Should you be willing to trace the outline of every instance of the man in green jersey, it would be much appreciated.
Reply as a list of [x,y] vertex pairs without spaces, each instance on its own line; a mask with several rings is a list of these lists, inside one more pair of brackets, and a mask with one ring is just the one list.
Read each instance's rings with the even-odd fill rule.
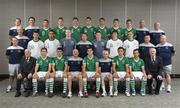
[[35,68],[35,72],[34,72],[32,81],[33,83],[33,96],[36,96],[38,92],[37,87],[38,87],[38,83],[37,80],[40,79],[45,79],[46,83],[45,84],[45,92],[47,96],[52,97],[53,95],[53,90],[54,80],[54,76],[51,72],[51,68],[52,60],[51,58],[47,56],[47,50],[46,48],[42,48],[41,51],[41,56],[37,58],[37,60]]
[[123,29],[120,27],[120,23],[119,19],[114,19],[113,22],[113,26],[114,27],[110,28],[110,32],[112,36],[113,31],[117,31],[118,35],[118,39],[122,40],[123,38]]
[[91,43],[95,38],[94,35],[95,37],[95,28],[96,27],[92,26],[92,21],[91,17],[87,17],[85,20],[85,25],[82,29],[82,33],[86,33],[88,35],[88,39]]
[[138,49],[136,49],[133,51],[134,57],[129,60],[129,65],[130,63],[129,67],[130,75],[131,78],[130,83],[132,91],[132,96],[135,96],[136,95],[135,84],[135,80],[140,80],[141,82],[141,87],[140,94],[143,96],[145,96],[145,90],[147,89],[145,89],[147,82],[147,76],[145,70],[145,66],[144,61],[140,58],[139,57],[139,53]]
[[110,29],[106,27],[105,22],[105,18],[99,18],[99,25],[96,30],[97,33],[97,31],[101,32],[102,36],[102,39],[107,40],[110,36]]
[[42,26],[43,24],[43,26],[40,30],[39,34],[40,36],[40,40],[44,41],[43,42],[48,39],[48,33],[50,29],[49,26],[49,22],[46,18],[45,20],[44,18]]
[[131,32],[134,34],[134,38],[133,36],[134,40],[136,37],[136,31],[133,27],[131,18],[130,20],[129,18],[126,22],[126,28],[123,29],[123,40],[129,39],[128,38],[128,33]]
[[63,56],[63,49],[61,48],[57,48],[56,52],[56,56],[57,57],[53,58],[53,61],[52,70],[55,75],[55,78],[63,78],[63,97],[65,98],[67,95],[67,60],[65,56]]
[[61,17],[59,17],[58,22],[58,26],[53,29],[53,31],[54,31],[56,35],[56,39],[60,40],[59,41],[63,38],[65,37],[65,32],[67,28],[64,26],[64,19]]
[[82,28],[78,25],[79,23],[79,19],[76,17],[74,17],[72,23],[73,24],[70,28],[72,33],[72,37],[78,42],[80,41],[81,34],[82,32]]
[[88,78],[91,82],[92,81],[96,80],[96,95],[97,99],[100,95],[99,93],[100,85],[100,75],[98,69],[98,59],[97,57],[93,55],[93,50],[90,46],[87,50],[87,54],[88,54],[83,60],[83,68],[82,72],[83,80],[84,92],[84,96],[86,97],[88,96],[87,89],[87,80]]
[[129,67],[129,62],[128,58],[126,58],[124,54],[125,54],[125,49],[123,47],[119,47],[118,50],[118,54],[117,56],[113,58],[113,66],[112,64],[113,68],[113,77],[114,81],[113,79],[114,85],[113,83],[114,89],[114,96],[117,96],[118,94],[118,80],[122,80],[121,81],[125,79],[126,80],[125,84],[126,82],[126,90],[125,92],[127,96],[130,96],[129,92],[130,90],[130,78],[129,73],[129,69],[128,65]]

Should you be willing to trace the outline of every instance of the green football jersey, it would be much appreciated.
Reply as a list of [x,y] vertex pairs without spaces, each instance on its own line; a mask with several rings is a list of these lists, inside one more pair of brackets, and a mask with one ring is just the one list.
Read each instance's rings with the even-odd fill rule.
[[123,28],[120,28],[120,27],[117,29],[116,29],[112,27],[110,30],[111,34],[111,36],[113,31],[117,31],[118,35],[118,39],[124,40],[123,39]]
[[91,26],[91,27],[84,26],[82,29],[82,33],[86,33],[88,35],[88,39],[91,43],[95,38],[94,35],[95,37],[95,27]]
[[144,61],[143,60],[139,58],[139,60],[137,61],[133,58],[132,57],[129,61],[130,66],[133,72],[134,71],[142,71],[142,67],[146,66],[144,65]]
[[91,58],[90,59],[87,55],[83,60],[83,64],[86,64],[86,71],[91,71],[95,72],[96,70],[96,65],[98,62],[98,58],[94,56]]
[[66,36],[65,33],[67,28],[66,27],[60,28],[61,27],[57,27],[53,29],[54,33],[55,31],[56,39],[60,40]]
[[73,27],[70,27],[72,34],[72,38],[73,38],[77,41],[75,42],[79,42],[81,40],[82,28],[78,26],[77,28],[76,28],[72,26]]
[[103,28],[97,27],[96,30],[97,31],[101,32],[102,38],[102,39],[107,40],[109,35],[110,35],[110,29],[106,27]]
[[123,40],[129,39],[128,38],[128,32],[133,32],[134,36],[134,40],[136,37],[136,31],[133,27],[131,30],[129,30],[126,28],[124,28],[123,31]]
[[49,67],[49,63],[50,65],[52,63],[52,59],[51,58],[47,56],[46,58],[38,57],[37,62],[38,65],[39,63],[39,67],[38,71],[47,72]]
[[42,28],[42,30],[41,28],[39,32],[40,38],[40,40],[44,41],[43,42],[48,39],[48,33],[50,29],[51,28],[47,29]]
[[64,71],[65,65],[66,63],[67,65],[67,61],[66,57],[62,56],[63,57],[57,57],[53,58],[53,63],[55,66],[55,70],[58,71]]
[[117,56],[113,58],[113,64],[117,65],[116,66],[116,71],[119,71],[117,72],[122,71],[126,71],[126,65],[130,65],[129,64],[128,58],[125,57],[121,58],[120,58]]

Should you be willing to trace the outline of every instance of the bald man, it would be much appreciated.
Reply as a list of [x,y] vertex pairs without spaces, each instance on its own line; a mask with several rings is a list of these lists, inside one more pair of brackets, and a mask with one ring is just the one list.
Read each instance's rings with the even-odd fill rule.
[[161,35],[160,39],[160,43],[156,46],[157,48],[157,56],[158,54],[161,58],[162,56],[163,64],[163,74],[164,80],[163,78],[164,82],[163,80],[164,83],[162,83],[162,90],[164,88],[166,87],[163,87],[163,86],[167,85],[166,88],[166,90],[169,94],[171,91],[171,79],[170,75],[172,71],[172,56],[176,55],[175,54],[175,50],[174,47],[171,43],[167,42],[167,37],[165,35]]
[[23,85],[25,85],[24,87],[25,91],[25,95],[23,96],[28,97],[30,94],[32,82],[32,77],[36,63],[36,59],[32,57],[31,58],[31,53],[27,48],[24,52],[24,57],[21,59],[20,66],[17,77],[17,80],[16,91],[17,89],[15,97],[19,97],[21,94],[20,90],[22,82],[25,81],[26,81],[26,84]]

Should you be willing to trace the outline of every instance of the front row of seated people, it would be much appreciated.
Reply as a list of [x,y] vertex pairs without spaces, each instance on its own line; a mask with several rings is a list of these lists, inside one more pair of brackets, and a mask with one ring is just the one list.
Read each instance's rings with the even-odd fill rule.
[[[148,93],[152,95],[152,85],[153,77],[157,82],[155,90],[155,94],[157,95],[159,94],[160,86],[162,82],[162,59],[156,55],[156,48],[150,48],[150,57],[146,60],[147,65],[145,70],[145,64],[143,60],[139,58],[139,53],[138,49],[133,50],[134,58],[128,58],[124,56],[125,50],[123,47],[118,47],[118,56],[112,59],[109,58],[109,50],[104,50],[102,54],[103,57],[99,59],[93,55],[93,49],[88,47],[87,53],[88,55],[83,59],[78,56],[80,52],[76,49],[73,49],[73,56],[66,58],[63,54],[63,48],[57,48],[56,53],[56,57],[52,58],[48,57],[46,48],[41,48],[41,57],[37,58],[36,63],[34,58],[30,56],[31,54],[29,50],[24,51],[25,55],[20,64],[20,72],[18,72],[17,81],[17,91],[15,97],[19,97],[21,95],[20,86],[25,77],[28,82],[27,88],[25,89],[26,97],[30,96],[31,81],[32,79],[33,91],[33,96],[38,96],[38,82],[41,78],[45,80],[45,94],[49,97],[53,96],[54,83],[54,79],[63,78],[63,87],[62,96],[70,98],[72,97],[72,81],[76,80],[78,81],[79,91],[78,96],[83,97],[88,97],[88,91],[87,89],[88,81],[95,81],[96,93],[96,97],[105,96],[107,95],[107,90],[105,82],[107,80],[109,84],[109,93],[108,91],[109,96],[118,96],[118,84],[119,80],[125,80],[125,96],[131,96],[129,95],[135,96],[136,92],[135,81],[140,80],[141,84],[140,94],[143,96],[146,94],[146,83],[148,86]],[[100,95],[100,85],[102,89],[102,95]],[[34,68],[34,73],[33,71]]]

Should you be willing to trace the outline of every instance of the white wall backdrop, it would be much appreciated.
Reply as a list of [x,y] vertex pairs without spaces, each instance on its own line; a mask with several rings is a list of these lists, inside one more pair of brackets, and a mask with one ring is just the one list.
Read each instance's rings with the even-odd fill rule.
[[65,25],[70,26],[74,16],[78,17],[80,21],[80,25],[83,26],[85,17],[90,16],[92,17],[94,26],[97,26],[98,18],[102,17],[106,18],[106,22],[107,26],[111,26],[113,18],[119,18],[121,22],[121,26],[124,27],[126,19],[129,18],[133,20],[134,24],[134,28],[138,27],[138,23],[140,19],[145,19],[146,25],[149,29],[153,29],[153,22],[157,21],[161,21],[161,27],[166,33],[170,42],[175,46],[177,52],[175,57],[173,61],[174,66],[173,71],[174,74],[180,74],[180,67],[177,66],[180,64],[180,55],[178,55],[180,51],[180,43],[177,41],[180,41],[180,0],[0,0],[0,37],[1,35],[0,42],[0,56],[1,54],[0,61],[0,74],[8,74],[8,64],[7,66],[8,61],[5,55],[6,48],[9,46],[8,33],[8,29],[12,26],[14,22],[13,22],[16,17],[20,17],[22,19],[24,28],[27,24],[28,17],[33,16],[36,18],[36,25],[41,26],[43,19],[49,19],[51,27],[57,26],[57,21],[58,17],[63,17],[65,20]]

